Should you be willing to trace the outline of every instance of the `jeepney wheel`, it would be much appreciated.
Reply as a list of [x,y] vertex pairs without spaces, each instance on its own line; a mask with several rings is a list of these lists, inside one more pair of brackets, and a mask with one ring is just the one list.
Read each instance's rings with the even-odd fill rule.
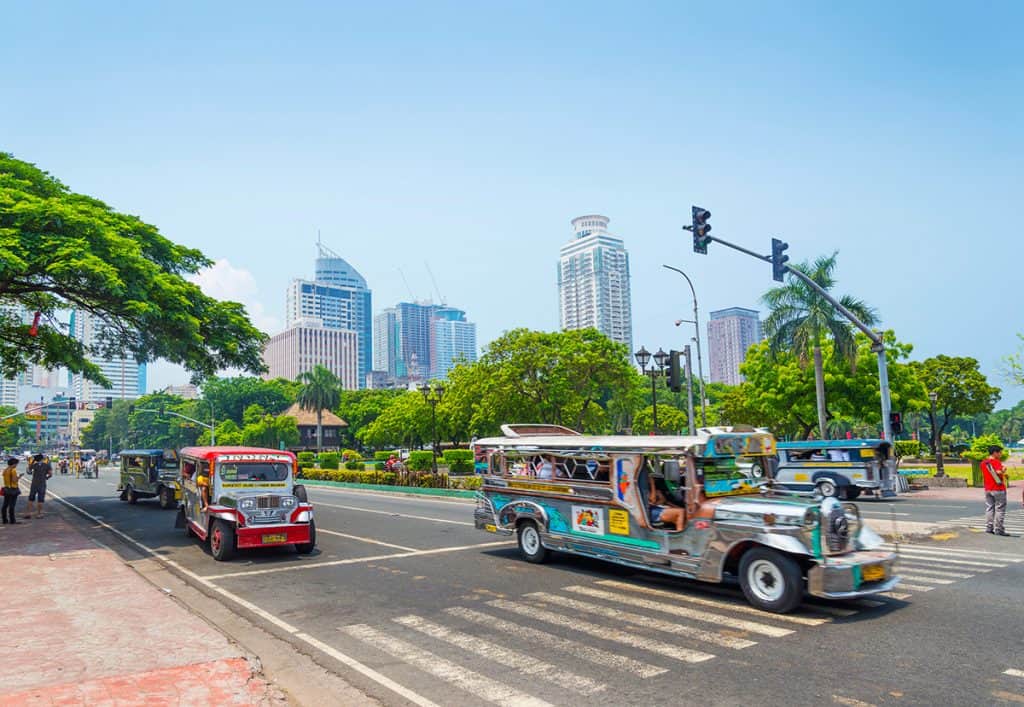
[[793,559],[776,551],[761,547],[756,547],[747,551],[741,558],[739,569],[739,577],[742,590],[749,603],[759,609],[776,613],[787,613],[800,604],[803,596],[803,577],[799,566]]
[[316,529],[314,520],[310,520],[309,527],[310,525],[310,542],[297,544],[295,546],[297,553],[301,555],[306,555],[312,553],[316,545]]
[[836,497],[838,492],[835,482],[829,479],[823,479],[817,482],[816,487],[817,492],[826,498],[831,497]]
[[235,550],[235,530],[233,526],[226,521],[218,519],[214,521],[213,525],[210,532],[210,543],[211,553],[216,561],[225,561],[229,560],[233,557]]
[[548,554],[548,550],[543,547],[539,531],[535,522],[531,521],[527,521],[519,525],[518,530],[518,543],[519,549],[524,559],[529,562],[538,564],[546,561]]
[[133,487],[128,486],[125,493],[127,502],[130,504],[137,504],[139,497],[137,493]]
[[160,489],[159,502],[161,509],[168,510],[174,508],[176,504],[175,505],[174,490],[168,487],[164,486]]

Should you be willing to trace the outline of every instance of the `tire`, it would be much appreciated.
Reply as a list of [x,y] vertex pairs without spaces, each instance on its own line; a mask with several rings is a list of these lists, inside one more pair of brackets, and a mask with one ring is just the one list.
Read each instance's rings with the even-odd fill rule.
[[818,481],[815,486],[816,491],[823,496],[827,498],[830,497],[837,497],[839,489],[833,480],[826,478]]
[[773,550],[762,547],[756,547],[749,550],[742,556],[739,567],[739,578],[742,591],[750,604],[759,609],[775,613],[787,613],[800,605],[804,592],[804,582],[801,570],[797,563],[790,557]]
[[228,561],[234,556],[236,539],[234,526],[223,520],[216,519],[211,527],[209,538],[211,553],[215,560],[220,561]]
[[845,487],[844,494],[844,499],[851,501],[856,500],[860,496],[862,491],[859,487],[853,486]]
[[538,527],[534,521],[527,521],[519,525],[518,530],[517,537],[519,549],[524,559],[530,563],[539,564],[547,560],[549,552],[542,544]]
[[306,543],[296,544],[295,548],[298,554],[305,555],[312,553],[316,545],[316,529],[314,520],[310,520],[310,542]]
[[173,489],[165,486],[160,488],[159,497],[159,502],[161,509],[167,510],[174,509],[176,506]]
[[304,485],[296,484],[293,488],[293,493],[300,502],[304,503],[308,503],[308,497],[307,492]]
[[139,497],[133,487],[129,486],[126,490],[126,499],[128,503],[133,505],[138,503]]
[[123,488],[120,493],[118,497],[120,501],[125,502],[127,501],[127,488]]

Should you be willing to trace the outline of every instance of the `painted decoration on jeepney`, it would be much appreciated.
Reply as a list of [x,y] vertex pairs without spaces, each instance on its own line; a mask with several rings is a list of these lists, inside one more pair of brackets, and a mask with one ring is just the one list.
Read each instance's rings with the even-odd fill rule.
[[609,509],[608,516],[608,527],[609,533],[619,535],[630,535],[629,522],[629,512],[619,509]]
[[572,505],[572,527],[574,531],[599,536],[604,534],[604,528],[603,509],[599,507]]
[[719,496],[748,494],[756,491],[757,487],[744,473],[737,471],[722,471],[709,469],[704,472],[704,487],[705,495],[709,497]]

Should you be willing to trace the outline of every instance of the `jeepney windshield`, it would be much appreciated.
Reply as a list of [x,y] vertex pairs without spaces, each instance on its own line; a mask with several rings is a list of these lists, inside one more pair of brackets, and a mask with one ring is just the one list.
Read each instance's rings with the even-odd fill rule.
[[218,462],[217,469],[221,480],[227,482],[262,482],[283,481],[288,479],[291,468],[289,464],[281,462],[257,462]]

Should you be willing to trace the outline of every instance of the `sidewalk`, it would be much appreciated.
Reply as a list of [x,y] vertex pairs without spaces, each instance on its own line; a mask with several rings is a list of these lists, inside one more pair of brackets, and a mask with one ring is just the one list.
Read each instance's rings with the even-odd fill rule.
[[[3,598],[0,620],[3,631],[4,678],[0,685],[0,703],[6,706],[67,705],[173,705],[196,704],[241,705],[287,705],[284,695],[260,677],[258,663],[227,638],[135,572],[114,551],[96,544],[59,515],[72,512],[48,501],[44,519],[20,520],[18,525],[0,525],[0,562],[3,566]],[[23,498],[18,503],[19,512],[26,510]]]

